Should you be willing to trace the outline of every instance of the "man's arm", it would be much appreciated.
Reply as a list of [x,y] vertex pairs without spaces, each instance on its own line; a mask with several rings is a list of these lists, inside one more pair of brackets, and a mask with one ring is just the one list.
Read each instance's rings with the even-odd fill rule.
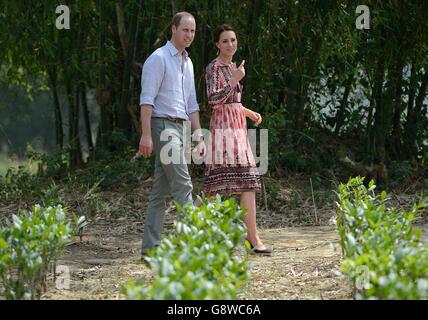
[[140,112],[142,131],[142,135],[140,139],[139,148],[139,153],[145,157],[149,157],[153,150],[153,145],[151,131],[151,118],[153,107],[150,105],[145,104],[141,106]]
[[199,111],[189,113],[189,117],[191,122],[191,128],[193,133],[194,131],[198,130],[197,136],[195,140],[198,142],[197,148],[198,154],[200,157],[204,157],[206,154],[206,147],[203,138],[201,130],[199,114]]
[[201,129],[200,122],[199,111],[195,111],[197,112],[190,113],[189,116],[191,122],[191,126],[192,132],[193,132],[198,129]]
[[153,145],[151,131],[151,118],[155,100],[160,88],[165,70],[165,66],[162,58],[158,55],[152,54],[146,61],[143,66],[141,80],[140,109],[140,113],[142,133],[140,141],[138,154],[148,157],[150,156],[153,150]]

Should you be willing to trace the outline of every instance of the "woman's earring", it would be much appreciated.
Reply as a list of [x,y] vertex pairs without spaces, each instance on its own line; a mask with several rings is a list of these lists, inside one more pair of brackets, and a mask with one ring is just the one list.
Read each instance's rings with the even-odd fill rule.
[[219,55],[219,49],[217,49],[216,55]]

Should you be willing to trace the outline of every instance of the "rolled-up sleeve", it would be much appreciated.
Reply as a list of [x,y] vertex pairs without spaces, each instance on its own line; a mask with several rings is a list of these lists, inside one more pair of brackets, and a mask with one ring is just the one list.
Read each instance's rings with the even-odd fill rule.
[[193,65],[192,64],[191,71],[191,82],[190,93],[188,103],[188,114],[190,114],[194,112],[198,112],[199,111],[199,107],[196,96],[195,82],[194,79]]
[[159,89],[162,83],[162,79],[165,71],[165,65],[163,60],[161,56],[155,54],[150,56],[146,61],[143,66],[141,80],[140,106],[145,104],[155,106],[155,99],[159,91]]

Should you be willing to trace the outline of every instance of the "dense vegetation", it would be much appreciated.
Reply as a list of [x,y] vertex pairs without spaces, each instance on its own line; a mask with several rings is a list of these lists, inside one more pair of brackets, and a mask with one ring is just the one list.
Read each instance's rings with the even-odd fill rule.
[[342,262],[342,269],[348,274],[355,286],[355,298],[360,299],[428,299],[428,245],[420,242],[420,230],[412,228],[412,223],[420,212],[420,210],[428,205],[428,198],[423,199],[408,212],[391,206],[386,192],[376,195],[374,182],[370,181],[368,189],[364,186],[362,177],[351,178],[347,184],[340,184],[338,192],[338,211],[337,228],[341,238],[341,244],[345,258]]
[[[73,228],[71,223],[66,220],[66,210],[60,205],[53,207],[43,207],[39,205],[35,205],[30,211],[24,211],[17,215],[13,215],[12,220],[5,228],[0,227],[0,294],[8,299],[18,300],[25,299],[39,299],[42,294],[47,290],[47,282],[48,274],[52,271],[54,279],[57,271],[56,264],[56,260],[60,253],[63,246],[71,240]],[[78,222],[84,221],[84,217],[81,217]]]
[[[75,234],[79,235],[87,222],[78,216],[85,215],[91,220],[98,215],[115,218],[122,216],[142,218],[147,193],[144,189],[153,170],[153,158],[131,161],[138,144],[140,129],[138,108],[142,65],[149,54],[170,39],[170,22],[174,12],[185,10],[194,14],[197,24],[195,41],[189,50],[193,63],[203,126],[208,128],[210,113],[205,97],[204,67],[216,56],[211,34],[217,25],[226,22],[236,26],[239,43],[237,62],[246,59],[243,104],[263,115],[261,127],[269,129],[269,171],[264,180],[261,207],[279,212],[281,197],[289,204],[287,215],[299,207],[296,221],[318,225],[317,205],[334,205],[333,192],[339,182],[358,175],[375,179],[378,186],[403,188],[403,192],[428,188],[428,97],[428,2],[417,0],[403,1],[389,0],[345,1],[323,0],[206,0],[165,1],[149,0],[93,0],[65,1],[70,10],[70,29],[56,29],[58,0],[39,1],[0,1],[0,155],[6,151],[22,155],[24,149],[27,159],[36,166],[33,174],[24,166],[0,170],[0,272],[3,296],[13,299],[39,298],[45,290],[48,270],[72,235],[73,227],[64,211],[74,213]],[[356,298],[427,298],[427,252],[412,225],[417,209],[389,208],[386,193],[375,195],[373,183],[366,187],[361,180],[355,179],[339,187],[338,228],[344,253],[343,270],[356,283]],[[157,276],[152,284],[130,283],[123,289],[128,298],[233,298],[247,276],[245,261],[232,256],[243,230],[236,221],[242,213],[233,202],[216,200],[199,208],[187,207],[185,217],[176,222],[174,231],[161,245],[150,263]],[[281,182],[292,174],[308,184],[309,203],[296,192],[288,194],[281,189]],[[365,4],[370,10],[370,29],[358,29],[356,7]],[[203,166],[190,165],[193,177],[201,177]],[[192,260],[190,250],[199,253],[198,260]]]
[[[147,56],[170,37],[170,22],[173,11],[184,10],[192,12],[197,19],[197,32],[194,43],[189,51],[195,66],[197,88],[204,124],[208,125],[209,112],[204,95],[203,67],[215,57],[215,48],[211,41],[213,28],[220,23],[229,22],[237,27],[239,42],[238,60],[245,59],[247,72],[244,82],[244,104],[264,115],[263,127],[269,128],[270,152],[270,170],[282,175],[286,169],[329,175],[340,159],[361,175],[370,175],[380,180],[388,180],[388,168],[396,166],[396,161],[407,161],[412,167],[427,164],[427,124],[428,44],[427,23],[428,3],[424,1],[364,1],[370,11],[370,29],[356,29],[358,1],[291,1],[285,0],[211,1],[104,1],[84,0],[67,4],[70,10],[70,29],[59,30],[55,26],[57,1],[49,0],[30,4],[26,1],[3,1],[0,5],[0,27],[5,31],[0,34],[0,80],[6,88],[24,88],[30,95],[42,89],[49,93],[57,147],[66,157],[67,166],[73,168],[83,163],[82,145],[89,154],[89,160],[104,158],[103,148],[115,152],[117,144],[112,141],[114,134],[123,133],[126,142],[135,148],[139,133],[138,100],[142,64]],[[1,119],[2,130],[6,132],[14,124],[9,113]],[[0,134],[0,142],[6,143],[5,134]]]
[[242,222],[243,212],[232,199],[222,201],[219,196],[213,201],[209,202],[207,198],[200,207],[188,206],[179,209],[180,220],[175,223],[175,231],[162,241],[161,245],[149,252],[151,268],[156,272],[155,280],[149,285],[143,281],[129,283],[123,288],[128,299],[153,299],[182,300],[235,299],[239,288],[244,284],[247,278],[248,264],[246,258],[235,255],[245,234],[245,228]]

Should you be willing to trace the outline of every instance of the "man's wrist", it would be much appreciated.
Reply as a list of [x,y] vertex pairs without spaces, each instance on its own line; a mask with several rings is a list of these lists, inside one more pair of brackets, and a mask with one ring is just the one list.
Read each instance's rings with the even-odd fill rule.
[[204,136],[203,133],[193,133],[193,140],[196,141],[202,141],[204,140]]

